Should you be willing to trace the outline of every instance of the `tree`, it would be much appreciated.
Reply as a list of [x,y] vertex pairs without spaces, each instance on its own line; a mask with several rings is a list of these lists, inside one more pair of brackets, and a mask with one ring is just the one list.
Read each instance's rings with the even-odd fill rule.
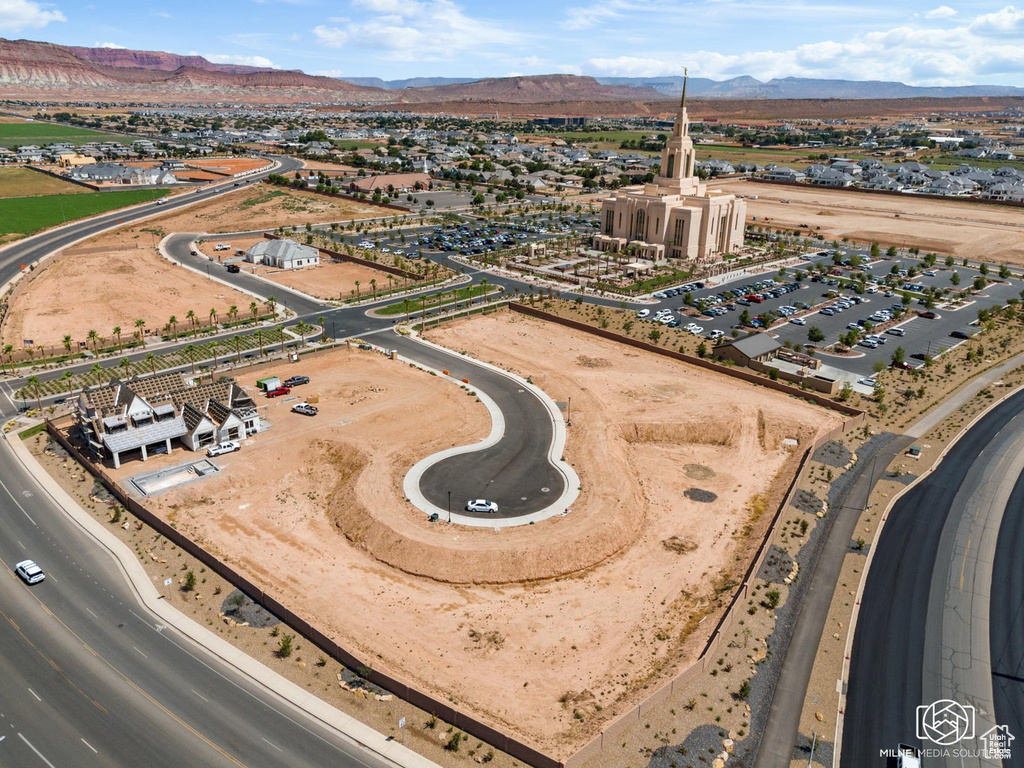
[[410,320],[410,299],[405,297],[404,302],[405,315],[406,323],[408,324]]
[[144,350],[146,346],[145,337],[145,327],[146,323],[144,319],[140,318],[134,321],[134,325],[136,329],[135,335],[141,340]]
[[267,297],[265,302],[268,307],[271,314],[276,317],[276,298],[273,294]]
[[260,357],[264,356],[264,346],[265,334],[263,330],[259,329],[254,333],[254,337],[257,341],[259,346]]
[[218,314],[216,308],[211,308],[209,312],[209,318],[213,326],[217,325],[218,321]]
[[119,362],[119,366],[124,369],[124,373],[123,378],[125,379],[129,378],[130,371],[131,365],[131,360],[127,357],[123,357]]
[[176,315],[171,315],[168,320],[168,324],[171,328],[175,343],[178,339],[177,328],[178,321]]
[[72,337],[69,335],[64,335],[62,339],[62,343],[68,355],[70,355],[73,341]]
[[68,388],[68,392],[69,396],[73,396],[73,389],[72,382],[74,374],[69,370],[65,370],[62,375],[62,379],[65,383]]
[[186,318],[190,321],[192,329],[192,335],[195,336],[196,320],[196,313],[191,309],[186,312]]
[[980,291],[984,290],[987,284],[986,278],[982,274],[975,277],[973,284],[973,289],[976,291]]
[[230,305],[228,312],[229,322],[233,324],[237,317],[238,311],[237,305]]
[[706,342],[702,341],[701,342],[696,349],[698,357],[702,359],[707,356],[707,347]]
[[373,295],[373,301],[376,302],[376,289],[377,283],[376,278],[372,278],[370,281],[371,286]]
[[362,281],[356,280],[354,282],[356,294],[356,301],[359,302],[360,298],[360,293],[359,289]]
[[853,389],[852,384],[848,381],[844,381],[840,390],[838,397],[839,401],[844,402],[850,400],[853,394]]
[[892,245],[887,248],[886,255],[891,258],[895,258],[897,255],[897,250],[896,246]]
[[152,375],[155,376],[156,374],[156,364],[157,356],[151,352],[147,353],[145,358],[146,362],[150,365]]
[[905,363],[905,349],[901,346],[895,349],[891,356],[891,362],[894,367],[899,367]]
[[321,343],[324,343],[326,339],[326,321],[325,317],[321,316],[317,318],[321,329]]
[[14,348],[12,344],[5,344],[3,347],[3,353],[7,358],[10,369],[12,376],[14,372],[13,359],[13,348]]
[[182,351],[188,356],[191,366],[191,372],[193,376],[195,373],[195,363],[194,356],[195,358],[196,347],[192,344],[188,344]]
[[240,334],[236,334],[234,337],[234,342],[236,350],[236,362],[241,363],[242,359],[241,354],[241,338],[242,338]]
[[210,341],[206,346],[212,356],[213,360],[213,368],[216,369],[219,365],[217,353],[217,341]]
[[981,263],[979,267],[979,271],[981,275],[986,276],[988,275],[990,270],[988,265],[985,263]]
[[750,324],[751,317],[750,313],[748,309],[744,309],[739,318],[740,324],[745,326]]
[[655,328],[648,333],[648,337],[652,343],[657,344],[661,337],[661,332],[659,329]]
[[87,334],[87,340],[91,345],[94,352],[98,342],[99,337],[98,332],[94,329],[90,329]]
[[959,273],[955,270],[951,272],[950,281],[953,286],[959,286],[961,282],[961,277]]
[[257,302],[254,301],[250,303],[249,309],[253,319],[254,324],[257,321],[259,308]]
[[1009,268],[1006,264],[1002,264],[999,269],[999,277],[1003,279],[1007,279],[1011,277],[1011,272]]
[[40,412],[42,410],[39,386],[39,378],[36,374],[28,377],[27,382],[32,388],[37,401],[37,408]]

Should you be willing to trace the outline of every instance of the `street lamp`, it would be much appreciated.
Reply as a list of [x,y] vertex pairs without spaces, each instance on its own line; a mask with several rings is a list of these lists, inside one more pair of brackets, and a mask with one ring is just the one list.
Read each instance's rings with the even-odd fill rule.
[[451,520],[451,492],[450,490],[447,492],[448,496],[448,521],[450,524]]
[[571,396],[567,399],[566,422],[566,426],[571,428]]

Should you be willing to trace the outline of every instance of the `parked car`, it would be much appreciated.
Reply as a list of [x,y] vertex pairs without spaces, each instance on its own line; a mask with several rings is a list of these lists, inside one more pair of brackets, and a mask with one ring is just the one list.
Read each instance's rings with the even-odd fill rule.
[[214,457],[240,450],[240,443],[236,441],[225,441],[209,447],[207,450],[207,457]]
[[642,319],[648,317],[651,313],[649,309],[642,309],[637,312],[637,317]]
[[239,265],[235,264],[230,264],[226,266],[229,273],[238,273],[241,271]]
[[958,329],[950,332],[949,336],[957,339],[968,340],[971,336],[965,331]]
[[465,509],[471,512],[494,513],[498,513],[498,505],[494,502],[482,499],[478,499],[467,502]]
[[289,386],[280,386],[270,390],[266,394],[267,398],[272,398],[283,395],[286,395],[290,393],[291,389]]
[[33,585],[43,581],[45,579],[45,575],[41,568],[32,560],[25,560],[16,564],[15,571],[19,577],[29,585]]
[[869,377],[859,379],[857,383],[861,385],[871,387],[875,387],[877,383],[876,379]]
[[897,327],[886,329],[887,334],[895,336],[902,337],[906,335],[905,329]]
[[291,411],[297,413],[309,416],[316,416],[318,412],[317,408],[307,403],[303,402],[292,406]]
[[801,326],[806,325],[806,320],[801,317],[791,317],[788,322],[792,324],[799,325]]
[[288,387],[292,387],[309,383],[310,381],[309,376],[300,375],[294,376],[287,379],[283,382],[283,386]]

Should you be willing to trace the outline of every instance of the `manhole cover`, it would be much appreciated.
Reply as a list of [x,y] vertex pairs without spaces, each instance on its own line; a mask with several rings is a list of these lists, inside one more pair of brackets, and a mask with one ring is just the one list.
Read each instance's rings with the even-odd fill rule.
[[526,501],[528,497],[521,497],[522,502],[523,501]]
[[540,490],[545,493],[549,492],[551,490],[547,487],[542,487]]

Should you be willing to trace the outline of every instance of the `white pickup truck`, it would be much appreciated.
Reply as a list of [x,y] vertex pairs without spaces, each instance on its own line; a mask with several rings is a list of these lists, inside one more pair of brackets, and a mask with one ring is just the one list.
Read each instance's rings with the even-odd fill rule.
[[215,246],[215,250],[218,251],[231,250],[231,244],[227,243],[219,243]]

